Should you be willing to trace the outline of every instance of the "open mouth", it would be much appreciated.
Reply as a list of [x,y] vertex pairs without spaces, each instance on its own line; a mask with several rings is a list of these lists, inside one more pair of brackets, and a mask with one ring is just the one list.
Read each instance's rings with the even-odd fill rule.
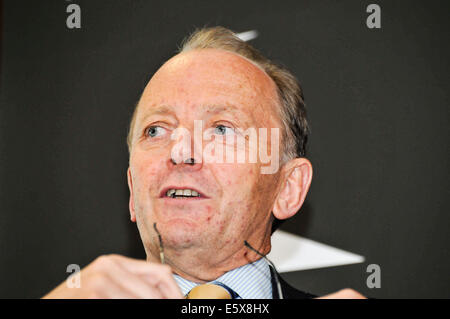
[[196,190],[191,188],[174,188],[170,187],[163,190],[160,197],[171,198],[194,199],[207,198],[203,194]]

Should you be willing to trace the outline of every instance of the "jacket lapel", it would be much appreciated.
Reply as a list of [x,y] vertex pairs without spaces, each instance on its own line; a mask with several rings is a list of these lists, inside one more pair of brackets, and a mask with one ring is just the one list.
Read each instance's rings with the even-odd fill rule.
[[270,266],[272,289],[273,299],[280,299],[280,297],[278,291],[277,284],[275,276],[277,276],[278,279],[280,283],[281,289],[283,295],[283,299],[310,299],[316,297],[315,295],[298,290],[295,288],[289,285],[280,275],[276,273],[272,267]]

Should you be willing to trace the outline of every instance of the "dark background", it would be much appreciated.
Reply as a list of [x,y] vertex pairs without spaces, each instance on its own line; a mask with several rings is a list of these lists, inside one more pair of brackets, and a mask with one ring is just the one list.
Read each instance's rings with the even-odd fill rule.
[[[66,265],[74,263],[84,266],[100,254],[117,253],[143,259],[144,253],[135,225],[129,221],[126,176],[128,156],[125,142],[129,118],[144,86],[159,66],[174,53],[181,40],[196,27],[222,25],[238,32],[256,29],[261,35],[251,42],[265,54],[290,68],[303,83],[312,131],[308,154],[316,172],[308,199],[300,214],[283,225],[282,229],[365,256],[365,264],[289,273],[283,276],[296,287],[319,294],[349,286],[373,297],[450,297],[450,270],[449,229],[450,222],[449,135],[449,1],[229,1],[3,1],[0,127],[0,297],[40,297],[67,277]],[[378,30],[366,28],[366,6],[371,3],[380,4],[382,28]],[[77,2],[81,7],[81,29],[67,29],[66,5]],[[381,266],[381,289],[368,289],[366,268],[371,262]]]

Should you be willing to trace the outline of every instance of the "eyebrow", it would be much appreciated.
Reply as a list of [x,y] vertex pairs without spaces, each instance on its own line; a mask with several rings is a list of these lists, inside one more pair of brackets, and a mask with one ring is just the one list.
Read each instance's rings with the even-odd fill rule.
[[218,105],[210,105],[205,107],[209,108],[205,111],[211,115],[214,115],[222,113],[229,113],[233,115],[241,128],[246,127],[248,127],[256,123],[253,123],[253,117],[250,115],[240,111],[237,107],[232,104],[229,104],[225,105],[222,104]]
[[144,117],[144,119],[148,118],[149,116],[158,115],[166,115],[169,113],[173,113],[173,108],[167,105],[163,105],[159,106],[156,106],[151,108],[151,109]]
[[173,109],[169,106],[165,105],[160,105],[162,106],[158,106],[152,107],[150,111],[149,111],[144,115],[143,116],[138,123],[145,123],[148,119],[149,118],[156,115],[174,115]]
[[[229,113],[233,115],[236,119],[241,124],[248,126],[252,121],[252,117],[240,111],[237,107],[230,103],[225,104],[211,104],[202,106],[205,108],[204,113],[208,114],[209,116],[213,116],[222,113]],[[157,115],[168,115],[176,117],[174,113],[175,106],[166,105],[162,105],[158,106],[156,105],[149,110],[147,114],[145,114],[140,122],[144,123],[151,117]]]
[[224,105],[208,105],[204,107],[207,108],[206,113],[216,114],[223,113],[228,113],[241,114],[243,113],[239,111],[237,107],[236,107],[231,104],[227,104],[226,106]]

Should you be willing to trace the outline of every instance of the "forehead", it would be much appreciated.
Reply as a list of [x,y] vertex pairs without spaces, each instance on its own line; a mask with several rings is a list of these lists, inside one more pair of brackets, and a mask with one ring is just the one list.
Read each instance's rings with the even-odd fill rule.
[[163,65],[152,78],[145,89],[139,104],[138,116],[148,112],[157,105],[169,105],[177,108],[198,111],[201,106],[208,105],[233,105],[241,111],[255,118],[256,121],[271,122],[278,122],[277,110],[278,106],[276,87],[272,79],[260,68],[242,56],[226,51],[214,49],[201,49],[178,54]]

